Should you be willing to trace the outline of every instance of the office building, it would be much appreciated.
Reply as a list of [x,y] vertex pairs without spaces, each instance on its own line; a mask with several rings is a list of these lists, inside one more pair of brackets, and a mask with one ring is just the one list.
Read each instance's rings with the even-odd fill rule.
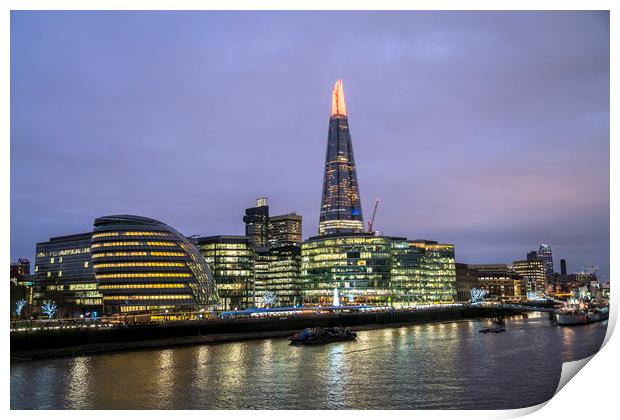
[[560,268],[561,266],[560,274],[563,276],[567,275],[567,270],[566,261],[565,259],[561,259],[560,262]]
[[302,241],[302,216],[295,213],[281,215],[269,217],[268,240],[269,246],[275,248],[286,246],[295,246],[299,247]]
[[546,284],[546,267],[545,262],[539,259],[531,259],[529,260],[519,260],[513,262],[513,270],[524,279],[528,280],[530,291],[544,292]]
[[489,296],[497,298],[502,301],[519,301],[526,298],[527,292],[528,281],[524,279],[518,274],[505,264],[468,264],[469,268],[478,271],[478,278],[481,289],[486,290]]
[[192,310],[207,309],[213,307],[218,301],[216,288],[212,273],[203,257],[195,246],[185,237],[171,227],[157,220],[131,215],[114,215],[95,219],[91,245],[94,274],[103,298],[105,314]]
[[467,264],[459,263],[455,264],[456,279],[457,301],[464,302],[471,300],[471,289],[480,289],[480,283],[478,277],[478,271],[469,267]]
[[245,233],[252,248],[256,249],[266,247],[269,245],[268,240],[269,218],[269,207],[267,203],[267,198],[263,197],[256,200],[256,206],[245,210],[245,215],[243,218],[245,225]]
[[441,244],[435,241],[423,240],[407,240],[403,238],[393,238],[391,245],[390,274],[390,292],[389,305],[395,307],[405,307],[420,304],[447,303],[454,302],[457,294],[456,285],[456,277],[454,255],[454,246],[450,244]]
[[283,307],[300,305],[302,303],[301,294],[301,252],[300,247],[290,245],[274,248],[265,248],[256,252],[255,272],[256,282],[256,307]]
[[40,306],[50,299],[58,306],[58,317],[77,317],[88,312],[100,312],[103,304],[102,297],[98,287],[92,265],[91,252],[91,231],[86,233],[56,237],[52,237],[49,241],[36,244],[32,310],[33,314],[39,314],[41,310]]
[[225,310],[231,310],[251,308],[255,306],[254,252],[251,239],[245,236],[210,236],[204,237],[192,238],[211,269],[216,283],[219,297],[219,308]]
[[338,80],[333,88],[332,97],[332,109],[330,117],[321,205],[320,212],[319,235],[358,233],[364,231],[364,225],[352,143],[349,126],[342,81]]
[[398,307],[426,303],[453,302],[456,295],[453,246],[429,241],[409,241],[405,238],[378,236],[366,233],[343,235],[324,235],[311,238],[303,243],[301,249],[301,258],[302,296],[306,305],[329,305],[333,303],[334,290],[337,289],[342,304],[388,305]]

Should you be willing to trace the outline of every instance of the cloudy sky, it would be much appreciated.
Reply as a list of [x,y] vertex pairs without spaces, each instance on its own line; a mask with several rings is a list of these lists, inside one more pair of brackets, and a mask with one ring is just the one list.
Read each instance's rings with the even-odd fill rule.
[[604,280],[609,277],[609,14],[600,12],[11,12],[11,258],[34,257],[35,243],[56,236],[91,230],[94,217],[111,214],[136,214],[159,219],[188,235],[243,234],[242,211],[262,195],[269,197],[272,214],[294,211],[304,216],[304,238],[317,232],[332,85],[338,77],[343,79],[365,216],[369,217],[375,198],[382,198],[374,227],[383,233],[455,243],[457,261],[474,263],[511,262],[543,242],[551,244],[559,272],[559,258],[567,258],[569,271],[579,271],[583,265],[597,265]]

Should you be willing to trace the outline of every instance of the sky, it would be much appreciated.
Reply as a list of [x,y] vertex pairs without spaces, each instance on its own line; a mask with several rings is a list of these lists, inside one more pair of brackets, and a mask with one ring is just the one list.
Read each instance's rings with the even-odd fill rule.
[[51,237],[89,231],[96,217],[113,214],[136,214],[160,220],[187,235],[244,234],[243,213],[260,196],[268,196],[271,214],[295,212],[303,216],[304,239],[317,234],[332,87],[337,78],[343,80],[364,214],[369,218],[375,199],[381,198],[374,227],[383,234],[454,243],[457,263],[511,263],[545,242],[552,247],[557,272],[560,258],[566,258],[569,272],[581,271],[582,266],[597,266],[602,280],[609,280],[610,201],[609,16],[607,12],[115,12],[12,11],[11,16],[11,137],[10,141],[11,231],[11,258],[34,257],[35,244]]

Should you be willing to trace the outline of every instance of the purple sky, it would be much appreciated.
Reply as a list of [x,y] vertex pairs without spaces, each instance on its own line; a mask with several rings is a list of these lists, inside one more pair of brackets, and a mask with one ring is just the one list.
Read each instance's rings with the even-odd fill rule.
[[336,78],[343,78],[365,217],[369,218],[375,198],[382,198],[374,227],[387,234],[455,243],[457,261],[474,263],[511,262],[544,242],[551,244],[559,272],[559,258],[567,258],[569,271],[579,271],[582,265],[597,265],[604,280],[609,276],[609,17],[605,12],[135,12],[11,12],[11,258],[34,255],[35,243],[55,236],[91,230],[94,217],[110,214],[137,214],[161,220],[188,235],[243,234],[242,213],[259,196],[268,196],[273,214],[294,211],[304,216],[304,237],[316,235],[332,88]]

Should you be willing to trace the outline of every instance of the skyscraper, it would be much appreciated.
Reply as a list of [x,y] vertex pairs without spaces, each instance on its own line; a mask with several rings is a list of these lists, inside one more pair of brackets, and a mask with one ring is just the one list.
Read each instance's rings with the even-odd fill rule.
[[538,251],[538,258],[545,262],[547,280],[553,277],[554,271],[552,252],[551,247],[546,244],[541,244]]
[[245,216],[242,218],[246,226],[245,231],[251,245],[254,249],[268,247],[269,207],[267,203],[267,198],[261,197],[256,200],[256,206],[245,210]]
[[332,109],[329,123],[328,142],[326,156],[321,208],[320,212],[319,235],[339,233],[358,233],[364,231],[364,226],[352,144],[349,127],[342,81],[338,80],[333,88],[332,97]]

